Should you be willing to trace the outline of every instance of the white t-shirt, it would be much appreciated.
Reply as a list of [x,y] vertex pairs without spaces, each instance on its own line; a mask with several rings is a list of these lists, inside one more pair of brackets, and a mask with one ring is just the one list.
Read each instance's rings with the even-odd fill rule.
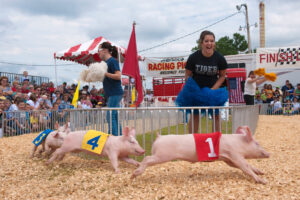
[[251,78],[247,78],[245,83],[244,94],[247,95],[253,95],[251,96],[255,95],[256,87],[256,81],[255,81],[252,83],[248,83],[249,80],[253,80]]

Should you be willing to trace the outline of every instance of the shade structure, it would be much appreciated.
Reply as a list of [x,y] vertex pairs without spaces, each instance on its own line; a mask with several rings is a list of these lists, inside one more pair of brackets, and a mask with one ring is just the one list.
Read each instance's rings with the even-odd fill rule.
[[89,66],[91,63],[96,62],[100,62],[101,60],[98,54],[98,46],[104,42],[108,42],[117,47],[119,53],[121,57],[125,57],[126,50],[124,47],[117,45],[101,36],[94,39],[84,43],[76,45],[65,50],[54,53],[54,58],[57,59],[71,61],[81,64]]

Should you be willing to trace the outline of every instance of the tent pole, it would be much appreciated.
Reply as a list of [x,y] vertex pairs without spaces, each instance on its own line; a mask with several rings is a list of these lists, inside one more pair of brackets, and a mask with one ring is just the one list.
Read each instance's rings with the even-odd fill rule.
[[58,86],[57,77],[57,72],[56,59],[54,57],[55,65],[55,74],[56,84],[56,88]]

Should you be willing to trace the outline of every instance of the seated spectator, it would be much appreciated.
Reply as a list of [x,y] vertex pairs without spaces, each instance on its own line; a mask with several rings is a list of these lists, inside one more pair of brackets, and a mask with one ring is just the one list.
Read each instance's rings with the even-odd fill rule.
[[19,82],[17,81],[13,81],[12,86],[11,88],[13,92],[16,92],[16,89],[19,84]]
[[278,98],[280,102],[281,101],[282,103],[282,96],[280,94],[279,90],[275,90],[274,93],[274,97]]
[[60,110],[69,109],[75,108],[74,107],[69,100],[69,95],[70,94],[66,93],[64,94],[63,95],[63,99],[60,104],[59,107]]
[[255,104],[263,104],[263,102],[260,95],[258,93],[257,97],[256,95]]
[[266,92],[263,88],[261,91],[261,96],[260,96],[263,102],[263,103],[267,103],[267,99]]
[[291,85],[293,84],[289,84],[288,87],[289,89],[285,91],[288,91],[290,95],[291,99],[293,99],[294,90],[295,90],[293,86]]
[[39,104],[39,105],[37,109],[40,110],[45,110],[43,109],[47,110],[52,108],[52,105],[50,101],[46,95],[44,95],[38,100]]
[[[18,104],[19,106],[20,102],[23,102],[23,99],[22,98],[18,96],[18,98],[17,96],[14,100],[14,103],[10,106],[8,111],[12,112],[20,110],[18,108]],[[25,108],[25,103],[24,106]],[[22,107],[23,109],[23,106]]]
[[1,121],[0,126],[0,138],[4,137],[3,136],[3,132],[2,125],[3,118],[4,106],[4,101],[1,97],[0,100],[0,123]]
[[9,99],[5,99],[4,102],[4,111],[8,111],[11,105],[11,101]]
[[292,105],[291,100],[288,100],[287,103],[284,104],[283,110],[283,114],[286,115],[290,115],[292,112]]
[[53,94],[55,90],[54,84],[55,83],[51,82],[49,84],[48,90],[51,96],[53,95],[51,94]]
[[34,87],[31,83],[29,86],[29,92],[27,94],[29,98],[31,95],[31,94],[35,93],[34,88]]
[[37,98],[35,93],[32,93],[30,96],[28,101],[26,101],[28,102],[26,103],[30,105],[32,110],[35,109],[35,110],[38,109],[39,103],[39,102]]
[[85,109],[89,109],[93,107],[92,103],[91,102],[89,97],[87,97],[87,93],[86,91],[82,91],[82,93],[80,99],[80,100],[77,105],[79,109],[80,108]]
[[27,84],[25,80],[22,85],[21,93],[22,92],[24,94],[28,94],[29,92],[28,82]]
[[300,85],[298,82],[296,89],[294,91],[293,95],[295,99],[299,100],[300,98]]
[[35,89],[36,98],[39,99],[41,96],[41,89],[38,85]]
[[[256,99],[257,95],[260,95],[262,93],[260,92],[258,87],[256,87],[255,96]],[[151,91],[150,90],[150,92],[151,92]]]
[[5,100],[7,98],[3,95],[3,91],[0,87],[0,99]]
[[278,98],[274,98],[274,99],[270,104],[272,107],[272,114],[282,114],[282,105]]
[[2,89],[3,95],[7,98],[11,100],[12,100],[12,96],[13,92],[9,86],[8,83],[8,78],[6,76],[2,76],[0,79],[0,89]]
[[300,100],[299,100],[296,98],[293,99],[292,110],[292,114],[299,114],[300,110],[300,102],[299,104],[300,101]]
[[59,90],[56,90],[55,93],[52,94],[52,102],[56,102],[58,100],[56,99],[61,99],[61,94]]
[[282,102],[285,103],[286,103],[290,100],[292,99],[292,98],[288,90],[285,90],[283,97],[283,98]]

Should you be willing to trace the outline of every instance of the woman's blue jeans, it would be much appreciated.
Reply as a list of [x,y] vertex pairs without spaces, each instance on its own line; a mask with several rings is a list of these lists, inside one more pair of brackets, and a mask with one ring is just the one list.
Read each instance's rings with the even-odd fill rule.
[[[113,133],[111,134],[115,136],[122,135],[122,131],[121,124],[119,124],[119,133],[118,130],[118,114],[116,110],[111,110],[113,111],[107,111],[106,117],[108,124],[108,133]],[[109,108],[120,107],[120,103],[123,96],[124,95],[116,95],[114,96],[109,96],[108,100],[107,105]]]

